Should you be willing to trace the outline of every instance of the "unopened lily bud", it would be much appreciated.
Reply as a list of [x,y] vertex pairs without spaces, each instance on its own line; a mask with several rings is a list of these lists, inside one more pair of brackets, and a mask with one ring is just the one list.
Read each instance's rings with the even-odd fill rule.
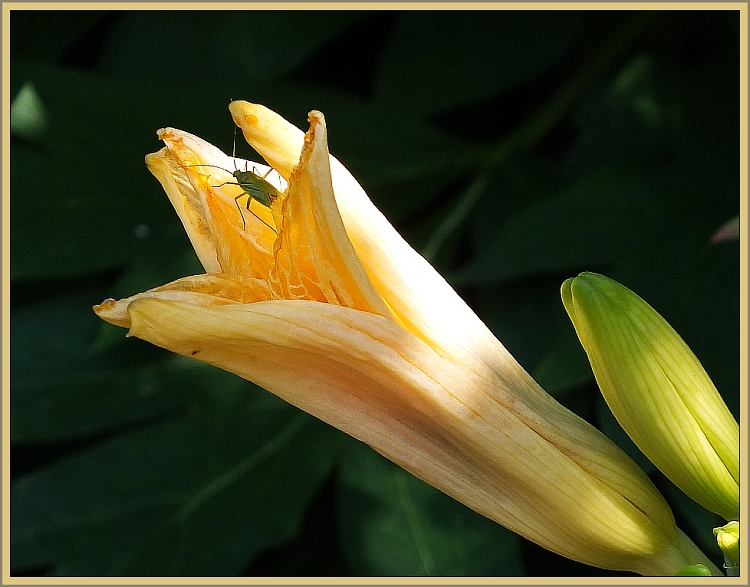
[[717,540],[718,545],[728,560],[735,564],[739,564],[739,552],[740,526],[738,521],[731,521],[724,526],[714,529],[714,534]]
[[684,492],[698,503],[728,520],[738,519],[739,510],[739,426],[699,361],[673,328],[650,306],[633,292],[611,279],[594,273],[583,273],[577,277],[567,280],[562,287],[563,302],[589,358],[595,376],[604,397],[619,423],[645,455]]

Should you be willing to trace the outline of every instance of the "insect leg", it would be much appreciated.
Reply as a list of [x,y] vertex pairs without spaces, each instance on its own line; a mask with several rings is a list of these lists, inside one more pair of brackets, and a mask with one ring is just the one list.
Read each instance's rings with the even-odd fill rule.
[[[243,231],[246,230],[246,222],[243,214],[240,207],[239,203],[239,199],[243,197],[247,193],[243,192],[234,198],[236,206],[240,215],[242,219],[243,225]],[[250,202],[248,196],[248,202],[247,207],[250,212],[249,208]]]
[[275,233],[278,234],[277,230],[269,224],[254,212],[250,207],[252,199],[251,195],[247,192],[243,192],[234,198],[234,200],[243,222],[243,231],[246,230],[246,222],[243,214],[240,207],[239,203],[239,199],[244,196],[248,196],[247,202],[246,209],[261,222],[269,228]]
[[210,187],[215,188],[221,187],[225,185],[241,185],[237,182],[229,181],[226,181],[221,184],[213,186]]

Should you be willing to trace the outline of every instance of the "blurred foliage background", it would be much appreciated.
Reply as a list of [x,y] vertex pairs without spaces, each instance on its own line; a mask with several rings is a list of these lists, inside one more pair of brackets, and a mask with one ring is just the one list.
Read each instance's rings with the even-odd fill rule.
[[[331,152],[347,166],[406,238],[435,264],[517,358],[551,394],[621,444],[651,476],[672,506],[680,526],[721,565],[711,529],[722,521],[682,496],[629,442],[605,407],[558,295],[562,281],[584,270],[603,272],[637,292],[666,317],[700,358],[736,416],[739,410],[739,241],[710,243],[710,236],[739,212],[739,11],[31,11],[11,10],[11,559],[13,575],[544,575],[617,575],[560,558],[484,519],[399,469],[363,445],[232,375],[150,346],[97,319],[90,307],[107,297],[123,297],[202,270],[167,198],[143,164],[145,154],[159,150],[156,129],[173,125],[231,151],[234,128],[226,106],[232,98],[260,102],[306,130],[309,109],[326,114]],[[237,155],[254,158],[244,141]]]

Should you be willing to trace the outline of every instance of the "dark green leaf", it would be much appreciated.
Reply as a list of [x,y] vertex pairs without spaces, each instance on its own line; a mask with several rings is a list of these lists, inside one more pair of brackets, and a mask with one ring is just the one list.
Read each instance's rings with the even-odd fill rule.
[[60,59],[71,46],[78,37],[88,30],[101,26],[110,13],[103,11],[90,11],[80,10],[70,11],[58,10],[50,11],[28,10],[13,10],[10,20],[11,53],[14,59],[44,60],[55,61]]
[[272,10],[198,11],[171,10],[167,11],[133,11],[125,13],[112,30],[97,65],[100,72],[128,77],[144,77],[163,80],[205,79],[241,79],[247,82],[267,82],[281,77],[297,66],[314,51],[353,23],[366,17],[369,13],[361,11],[276,11]]
[[342,472],[340,494],[343,540],[352,566],[358,575],[393,576],[512,576],[524,573],[518,558],[519,537],[504,528],[472,511],[388,461],[363,444],[352,443],[347,452]]
[[[101,323],[90,307],[105,297],[101,289],[83,287],[79,290],[71,290],[70,284],[57,283],[44,290],[40,286],[33,292],[38,299],[30,299],[30,294],[15,290],[14,306],[11,312],[11,373],[13,384],[11,399],[11,438],[16,443],[38,443],[85,436],[135,421],[141,421],[178,408],[186,402],[186,395],[175,383],[175,379],[183,371],[193,372],[192,379],[198,384],[194,374],[197,363],[190,363],[135,340],[117,346],[106,353],[98,355],[90,348]],[[118,342],[125,343],[123,330],[117,328]]]
[[612,262],[625,251],[632,238],[633,227],[651,218],[643,201],[645,196],[641,186],[628,186],[622,174],[613,170],[604,170],[581,178],[567,190],[551,199],[516,214],[497,230],[494,243],[480,252],[475,260],[451,278],[457,283],[489,284],[540,273],[598,266]]
[[14,569],[54,563],[56,575],[189,575],[235,574],[262,550],[288,539],[299,525],[306,506],[332,465],[336,431],[263,392],[215,413],[179,418],[142,431],[119,436],[18,480],[12,488],[12,544]]
[[[546,391],[554,396],[575,387],[580,386],[593,380],[593,375],[584,350],[577,338],[574,329],[566,315],[565,322],[558,325],[557,335],[553,340],[549,350],[531,372],[534,378]],[[558,306],[560,317],[564,314],[564,310]]]
[[43,141],[33,144],[14,142],[11,149],[11,245],[15,253],[11,270],[14,279],[71,276],[124,265],[132,256],[153,254],[156,250],[173,250],[188,243],[162,190],[143,165],[144,154],[158,150],[155,129],[163,125],[166,114],[159,116],[157,108],[147,109],[149,116],[131,107],[134,103],[144,107],[142,97],[148,93],[123,83],[103,81],[81,73],[40,66],[15,64],[13,76],[22,81],[32,81],[48,114],[48,132]]
[[659,489],[672,506],[676,518],[684,521],[681,525],[683,530],[695,536],[694,543],[721,568],[723,564],[723,557],[720,551],[713,533],[713,528],[723,526],[726,522],[722,517],[707,510],[692,500],[666,478],[662,477],[657,480]]
[[543,73],[562,57],[576,40],[587,13],[576,11],[551,12],[539,11],[503,11],[425,11],[405,12],[397,22],[382,59],[377,78],[377,99],[393,107],[422,116],[427,116],[453,107],[475,103],[521,84]]

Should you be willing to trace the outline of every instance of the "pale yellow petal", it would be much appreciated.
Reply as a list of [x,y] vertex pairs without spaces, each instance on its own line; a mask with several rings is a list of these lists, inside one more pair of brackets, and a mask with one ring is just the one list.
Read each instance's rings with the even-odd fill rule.
[[159,152],[147,155],[145,159],[148,168],[161,184],[173,205],[184,227],[199,260],[207,272],[221,272],[221,266],[219,262],[208,214],[204,201],[197,193],[185,172],[176,159],[171,156],[167,148],[163,148]]
[[[332,181],[337,204],[347,231],[371,281],[403,326],[426,342],[442,356],[447,357],[497,388],[510,389],[538,412],[557,422],[557,428],[547,431],[553,437],[557,430],[566,430],[565,434],[550,439],[559,443],[582,468],[607,480],[613,489],[624,492],[632,491],[631,478],[610,470],[612,460],[622,459],[622,451],[587,423],[564,408],[543,390],[514,359],[474,313],[429,263],[408,245],[373,204],[353,177],[335,158],[331,157]],[[303,133],[274,112],[260,105],[239,101],[230,104],[230,111],[249,143],[282,174],[288,174],[297,163],[303,140]],[[649,515],[672,518],[668,508],[663,507]],[[650,499],[641,499],[638,503],[649,504]]]
[[[511,394],[491,388],[385,317],[329,304],[298,300],[206,307],[198,297],[195,304],[142,297],[130,303],[131,334],[175,352],[210,363],[255,382],[293,404],[370,445],[390,459],[484,515],[558,553],[592,565],[661,574],[687,564],[674,546],[674,524],[652,519],[635,503],[585,471],[541,432],[556,425],[541,418]],[[632,478],[631,486],[639,485],[641,478]],[[630,476],[625,468],[618,474]]]

